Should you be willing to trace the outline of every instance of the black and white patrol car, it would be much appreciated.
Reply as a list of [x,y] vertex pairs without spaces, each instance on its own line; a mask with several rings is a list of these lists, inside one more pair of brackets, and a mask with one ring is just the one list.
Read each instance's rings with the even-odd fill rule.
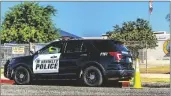
[[18,57],[12,58],[13,59],[7,61],[4,67],[4,76],[16,82],[16,84],[31,84],[32,80],[41,79],[39,78],[50,79],[78,79],[83,81],[85,85],[92,86],[99,86],[103,84],[104,82],[110,78],[114,78],[123,79],[121,78],[129,79],[133,76],[134,72],[133,66],[132,63],[132,56],[127,48],[121,42],[113,40],[88,40],[82,39],[84,40],[65,40],[55,41],[47,45],[38,51],[33,54],[29,56]]

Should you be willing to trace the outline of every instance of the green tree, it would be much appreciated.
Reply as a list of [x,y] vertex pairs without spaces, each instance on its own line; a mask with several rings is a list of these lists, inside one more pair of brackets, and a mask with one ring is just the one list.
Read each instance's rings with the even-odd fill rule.
[[109,34],[109,38],[125,42],[127,43],[129,49],[134,50],[136,52],[139,50],[137,49],[142,49],[147,47],[148,48],[155,48],[157,45],[157,40],[156,36],[152,31],[152,30],[151,26],[150,26],[148,21],[140,18],[139,17],[136,21],[132,21],[124,22],[121,27],[117,25],[114,26],[114,30],[110,32],[106,32]]
[[1,29],[2,35],[2,43],[6,43],[10,42],[15,41],[18,43],[26,43],[30,42],[39,43],[48,42],[58,38],[59,37],[58,30],[53,23],[51,18],[53,15],[54,17],[57,10],[52,6],[49,5],[44,7],[35,2],[26,2],[19,4],[12,7],[9,10],[5,15],[5,17],[2,23],[2,31]]

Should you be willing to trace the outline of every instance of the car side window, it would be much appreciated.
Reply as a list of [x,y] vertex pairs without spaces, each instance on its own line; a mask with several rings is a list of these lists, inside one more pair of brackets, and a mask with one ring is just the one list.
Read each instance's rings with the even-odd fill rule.
[[81,51],[81,47],[82,43],[81,41],[71,41],[67,42],[66,52],[65,50],[66,54],[67,53],[80,52]]
[[113,42],[111,41],[105,40],[107,41],[100,40],[98,41],[92,41],[95,43],[93,44],[99,51],[104,52],[106,52],[115,51],[116,49]]
[[58,42],[54,42],[56,43],[53,43],[49,45],[45,48],[42,50],[41,50],[40,54],[54,54],[62,52],[61,51],[62,43]]

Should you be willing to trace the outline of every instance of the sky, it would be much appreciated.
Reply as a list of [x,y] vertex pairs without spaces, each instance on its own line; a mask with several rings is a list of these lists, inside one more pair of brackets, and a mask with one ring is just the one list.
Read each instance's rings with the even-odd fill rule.
[[[52,17],[54,23],[56,27],[73,34],[79,36],[83,37],[92,36],[100,36],[108,31],[109,31],[113,30],[113,26],[117,24],[121,26],[123,22],[128,21],[133,21],[137,19],[138,18],[142,18],[146,20],[150,20],[150,24],[152,27],[153,31],[166,31],[170,34],[170,30],[169,23],[165,18],[168,13],[169,13],[170,9],[170,2],[153,2],[153,11],[151,15],[149,15],[149,2],[137,2],[133,1],[135,2],[42,2],[38,3],[42,6],[52,5],[55,9],[59,10],[58,11],[56,15]],[[17,4],[19,4],[22,2],[2,2],[1,5],[1,19],[3,20],[4,16],[5,18],[5,14],[9,9],[11,7],[12,7]]]

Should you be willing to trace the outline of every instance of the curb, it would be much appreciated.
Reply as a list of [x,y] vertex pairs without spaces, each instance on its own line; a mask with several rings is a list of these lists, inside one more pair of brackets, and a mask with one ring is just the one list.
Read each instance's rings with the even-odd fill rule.
[[[141,82],[142,89],[143,87],[156,88],[170,88],[170,83],[156,82]],[[133,83],[130,83],[130,87],[133,87]]]
[[[170,88],[170,83],[165,83],[151,82],[143,82],[141,83],[142,87],[156,88]],[[134,84],[130,84],[131,88],[133,85]]]
[[0,79],[0,84],[11,84],[11,85],[15,83],[13,80],[4,79]]
[[142,82],[142,87],[146,87],[155,88],[170,88],[170,83],[164,83],[152,82],[148,83],[150,82]]

